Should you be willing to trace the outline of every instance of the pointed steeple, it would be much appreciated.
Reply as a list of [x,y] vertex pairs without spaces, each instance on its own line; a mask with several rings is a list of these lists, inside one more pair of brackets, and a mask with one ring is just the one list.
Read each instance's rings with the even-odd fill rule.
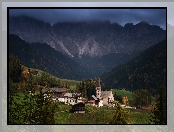
[[101,87],[100,82],[100,78],[98,76],[97,83],[97,87]]
[[100,78],[98,76],[96,87],[96,97],[99,98],[101,97],[101,91]]

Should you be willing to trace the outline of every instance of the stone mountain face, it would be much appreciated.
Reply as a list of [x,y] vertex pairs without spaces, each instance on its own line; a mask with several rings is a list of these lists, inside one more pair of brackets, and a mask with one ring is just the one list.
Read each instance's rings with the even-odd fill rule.
[[116,23],[111,23],[106,21],[104,22],[100,21],[82,22],[64,22],[51,25],[42,21],[27,17],[23,16],[18,17],[9,17],[9,33],[14,34],[19,36],[23,39],[28,42],[35,42],[46,43],[58,51],[70,56],[73,57],[77,54],[80,58],[84,55],[93,57],[106,55],[112,53],[119,53],[130,54],[143,51],[153,45],[158,43],[166,38],[166,31],[157,26],[149,24],[145,22],[141,22],[136,25],[129,23],[123,27]]

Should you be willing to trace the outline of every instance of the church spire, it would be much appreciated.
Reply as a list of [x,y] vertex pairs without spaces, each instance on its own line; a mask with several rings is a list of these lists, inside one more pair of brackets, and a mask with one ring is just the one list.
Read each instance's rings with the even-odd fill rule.
[[100,82],[100,78],[98,76],[97,83],[97,87],[101,87]]
[[97,98],[101,97],[101,91],[100,78],[98,76],[96,87],[96,96]]

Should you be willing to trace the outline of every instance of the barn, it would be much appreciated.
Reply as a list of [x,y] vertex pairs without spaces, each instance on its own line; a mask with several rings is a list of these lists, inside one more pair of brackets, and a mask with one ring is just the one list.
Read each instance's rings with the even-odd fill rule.
[[78,103],[72,106],[72,109],[70,111],[74,113],[85,113],[85,104],[81,102],[79,103]]

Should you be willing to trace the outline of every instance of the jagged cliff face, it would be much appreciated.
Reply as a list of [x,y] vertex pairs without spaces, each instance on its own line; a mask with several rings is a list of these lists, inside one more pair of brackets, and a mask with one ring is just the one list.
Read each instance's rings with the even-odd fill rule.
[[9,33],[18,35],[19,36],[26,41],[31,43],[36,42],[46,43],[55,49],[59,51],[72,57],[76,55],[80,57],[83,55],[91,56],[92,57],[97,56],[101,56],[106,55],[110,53],[122,53],[129,54],[142,51],[163,40],[166,38],[166,31],[157,26],[154,26],[144,22],[134,25],[130,23],[127,24],[123,27],[117,23],[103,22],[96,21],[90,22],[69,22],[59,23],[52,25],[42,22],[44,21],[39,21],[35,19],[22,16],[24,17],[9,17]]

